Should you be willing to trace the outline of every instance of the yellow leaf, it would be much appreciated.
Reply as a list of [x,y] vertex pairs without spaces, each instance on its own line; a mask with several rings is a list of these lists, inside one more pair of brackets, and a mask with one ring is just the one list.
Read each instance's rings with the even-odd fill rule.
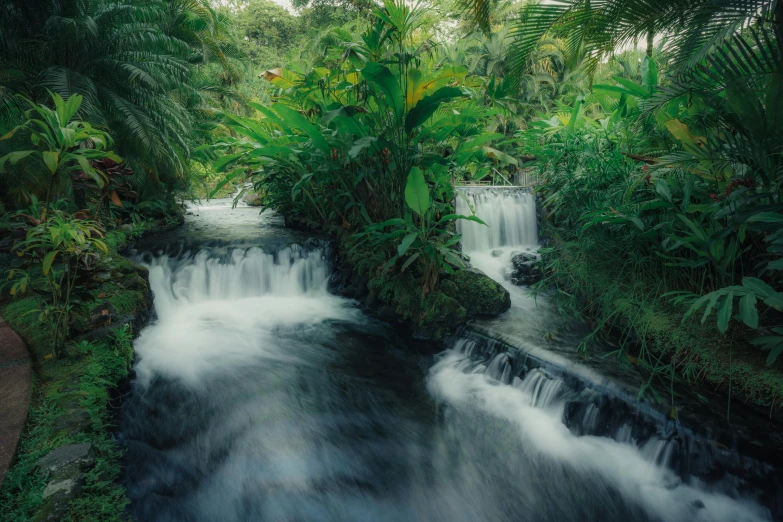
[[110,195],[111,200],[116,206],[121,207],[123,206],[122,202],[119,197],[116,191],[112,191]]

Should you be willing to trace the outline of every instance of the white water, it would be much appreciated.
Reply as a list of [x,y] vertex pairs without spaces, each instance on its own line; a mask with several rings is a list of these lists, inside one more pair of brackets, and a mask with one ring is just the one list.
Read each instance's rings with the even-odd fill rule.
[[631,439],[624,443],[609,438],[574,435],[562,422],[565,403],[562,395],[564,384],[539,370],[531,370],[524,379],[508,379],[507,354],[499,354],[487,365],[477,365],[472,356],[472,341],[460,340],[431,369],[427,387],[435,397],[453,407],[472,411],[479,410],[497,419],[511,423],[516,427],[525,451],[544,456],[589,476],[596,476],[596,481],[583,484],[584,488],[597,488],[607,484],[621,492],[624,497],[642,506],[651,518],[667,521],[720,522],[744,522],[769,520],[768,512],[753,502],[735,499],[719,493],[711,492],[708,486],[699,483],[685,484],[672,472],[660,464],[665,446],[662,441],[652,440],[639,449]]
[[458,231],[462,236],[462,249],[470,258],[471,264],[508,288],[512,294],[512,300],[516,298],[513,285],[507,284],[505,275],[511,266],[511,258],[515,253],[535,251],[538,247],[538,237],[535,196],[522,190],[489,188],[487,189],[471,189],[463,192],[456,200],[456,209],[458,214],[469,215],[475,210],[475,214],[486,223],[486,226],[471,221],[461,220],[457,222]]
[[[126,411],[125,434],[133,442],[128,447],[128,488],[138,520],[390,521],[613,521],[752,522],[769,519],[764,509],[746,500],[730,498],[696,482],[684,484],[665,467],[667,444],[654,439],[640,445],[628,434],[613,439],[574,435],[561,421],[569,391],[565,383],[542,370],[532,370],[522,379],[514,375],[506,353],[484,362],[466,339],[440,356],[429,372],[426,389],[421,385],[423,360],[415,351],[381,332],[349,301],[327,293],[328,264],[321,249],[305,250],[295,245],[271,254],[258,248],[200,252],[194,256],[156,258],[148,263],[158,319],[144,330],[134,346],[137,352],[135,403]],[[501,236],[484,228],[462,230],[467,240],[480,247],[487,233],[504,251],[535,246],[535,212],[532,197],[517,193],[508,197],[528,207],[521,215],[499,194],[475,197],[478,216],[507,230]],[[502,223],[526,215],[529,222]]]
[[[616,439],[574,435],[563,422],[564,415],[563,382],[539,370],[530,371],[523,380],[510,376],[511,368],[506,354],[500,354],[487,364],[477,362],[472,340],[460,339],[429,372],[428,388],[435,397],[453,406],[479,410],[515,425],[525,447],[584,472],[599,475],[602,483],[606,482],[643,507],[652,519],[715,522],[769,520],[768,512],[751,501],[737,500],[723,494],[710,491],[709,487],[700,483],[682,484],[674,473],[666,468],[668,444],[655,438],[640,445],[621,432]],[[468,214],[473,210],[488,226],[466,221],[459,222],[463,251],[471,258],[471,264],[505,286],[511,294],[512,310],[502,320],[519,323],[525,329],[533,325],[529,317],[555,312],[547,307],[540,309],[527,289],[510,284],[506,275],[512,268],[510,259],[516,252],[535,251],[538,247],[535,198],[530,194],[511,189],[470,189],[457,198],[457,213]],[[590,423],[589,412],[584,422]]]
[[226,258],[215,257],[206,251],[182,259],[163,256],[155,258],[148,266],[158,320],[143,331],[134,346],[139,357],[136,368],[140,383],[146,384],[157,375],[178,378],[190,385],[197,385],[199,377],[203,372],[213,373],[233,369],[260,359],[297,360],[297,353],[290,353],[276,342],[275,330],[294,327],[302,329],[330,320],[357,320],[361,315],[347,300],[328,294],[326,289],[328,269],[322,249],[306,252],[296,244],[272,255],[258,248],[233,250]]

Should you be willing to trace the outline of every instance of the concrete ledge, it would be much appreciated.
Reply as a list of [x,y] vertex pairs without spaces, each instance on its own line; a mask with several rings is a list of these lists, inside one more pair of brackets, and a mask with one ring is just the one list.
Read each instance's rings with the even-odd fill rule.
[[8,469],[15,454],[19,440],[25,424],[29,408],[31,388],[31,367],[30,358],[26,347],[22,340],[0,316],[0,485],[2,485]]

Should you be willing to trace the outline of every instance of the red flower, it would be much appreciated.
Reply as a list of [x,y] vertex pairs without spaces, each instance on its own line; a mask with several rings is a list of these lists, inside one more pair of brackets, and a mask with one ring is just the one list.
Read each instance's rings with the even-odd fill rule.
[[711,197],[709,198],[715,201],[718,201],[719,198],[717,197],[715,193],[710,193],[709,197]]

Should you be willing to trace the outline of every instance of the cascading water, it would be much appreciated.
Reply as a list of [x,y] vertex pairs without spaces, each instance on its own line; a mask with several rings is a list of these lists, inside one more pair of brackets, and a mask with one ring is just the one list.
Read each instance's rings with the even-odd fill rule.
[[527,191],[516,188],[473,188],[459,189],[460,193],[456,199],[456,209],[458,214],[469,215],[473,212],[485,222],[486,226],[472,221],[462,220],[457,222],[458,231],[462,237],[462,249],[470,257],[472,265],[503,284],[507,281],[510,270],[512,256],[521,252],[531,252],[538,248],[538,235],[535,197]]
[[463,249],[467,252],[477,252],[508,247],[530,247],[538,244],[537,218],[535,197],[527,191],[514,188],[487,188],[483,189],[461,189],[462,195],[456,199],[457,214],[470,215],[475,208],[476,214],[488,225],[486,226],[470,221],[458,221],[459,231],[462,235]]
[[[328,255],[322,246],[284,239],[281,230],[258,232],[256,212],[239,208],[249,234],[257,234],[254,246],[220,243],[193,250],[193,239],[181,236],[203,230],[218,231],[228,207],[200,211],[198,228],[174,232],[196,253],[178,253],[170,244],[144,254],[155,296],[157,320],[145,329],[134,345],[138,355],[133,392],[124,403],[120,437],[126,446],[125,478],[133,517],[146,521],[465,521],[595,522],[646,521],[753,521],[769,519],[769,512],[738,488],[684,480],[665,466],[666,448],[630,427],[611,438],[594,436],[603,420],[600,411],[574,410],[575,387],[542,367],[523,369],[519,358],[466,338],[432,360],[433,348],[406,346],[390,326],[363,315],[354,302],[327,293]],[[562,421],[569,413],[580,418],[577,428]]]

